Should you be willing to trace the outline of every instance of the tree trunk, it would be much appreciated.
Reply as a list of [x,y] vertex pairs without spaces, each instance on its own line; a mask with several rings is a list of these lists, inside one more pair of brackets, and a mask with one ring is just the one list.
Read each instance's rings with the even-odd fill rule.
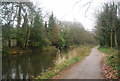
[[113,45],[112,44],[112,36],[113,38],[112,34],[113,36],[112,30],[111,28],[110,40],[110,43],[111,49]]
[[[17,17],[18,15],[17,20],[17,32],[20,32],[21,27],[20,29],[21,20],[21,16],[22,4],[20,3],[18,3],[18,9],[19,7],[18,12]],[[17,41],[17,45],[18,47],[21,46],[23,45],[20,45],[22,41],[19,40],[19,39]],[[19,33],[17,33],[17,35],[19,38]]]
[[21,20],[21,14],[22,4],[20,3],[18,4],[19,8],[18,13],[17,24],[17,28],[21,27],[20,26]]
[[9,32],[8,43],[8,47],[11,47],[11,35],[10,30],[11,32],[10,21],[7,26],[8,26],[9,29],[8,34]]
[[27,32],[24,37],[22,38],[24,38],[23,43],[23,48],[26,48],[26,44],[27,38],[26,39],[27,35]]
[[25,47],[25,49],[28,45],[30,34],[30,29],[28,29],[28,32],[26,38]]
[[115,29],[114,35],[115,43],[115,47],[119,48],[118,47],[117,38],[117,33]]
[[11,40],[9,36],[8,42],[8,46],[11,47]]

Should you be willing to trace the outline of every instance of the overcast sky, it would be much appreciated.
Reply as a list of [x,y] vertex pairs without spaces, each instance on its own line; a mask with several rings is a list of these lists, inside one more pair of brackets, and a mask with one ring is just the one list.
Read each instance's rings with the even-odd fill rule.
[[[45,11],[43,12],[52,12],[52,10],[55,16],[56,16],[58,20],[65,21],[63,20],[70,21],[76,21],[81,22],[84,27],[89,30],[92,30],[94,28],[95,22],[95,14],[105,2],[109,1],[111,0],[92,0],[94,1],[90,0],[32,0],[37,3],[35,4],[39,6]],[[84,5],[89,2],[92,1],[90,8],[89,6],[89,4],[85,6]],[[85,16],[85,13],[86,11],[88,7],[89,7],[88,11],[87,12]],[[78,2],[77,4],[75,3]]]

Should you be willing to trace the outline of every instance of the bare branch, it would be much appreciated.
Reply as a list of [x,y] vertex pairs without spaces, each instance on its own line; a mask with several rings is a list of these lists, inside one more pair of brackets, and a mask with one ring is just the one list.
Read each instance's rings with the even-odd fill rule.
[[89,5],[86,11],[85,12],[85,18],[87,14],[87,13],[91,6],[93,0],[89,3]]
[[[88,6],[85,12],[85,18],[86,16],[88,11],[91,6],[91,5],[93,1],[94,0],[92,0],[90,1],[83,5],[82,5],[81,9],[82,8],[88,5]],[[76,2],[73,7],[81,1],[83,0],[80,0]]]
[[83,0],[79,0],[73,5],[78,5],[76,4],[81,3],[79,2]]

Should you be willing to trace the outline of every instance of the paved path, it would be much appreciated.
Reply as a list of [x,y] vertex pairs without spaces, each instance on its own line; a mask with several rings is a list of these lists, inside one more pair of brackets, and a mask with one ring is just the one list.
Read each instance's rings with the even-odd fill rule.
[[92,48],[91,51],[90,55],[87,57],[81,62],[71,68],[68,72],[64,73],[61,77],[61,79],[102,79],[101,68],[100,64],[102,59],[104,55],[104,54],[99,51],[98,48],[99,47],[94,47],[96,48]]

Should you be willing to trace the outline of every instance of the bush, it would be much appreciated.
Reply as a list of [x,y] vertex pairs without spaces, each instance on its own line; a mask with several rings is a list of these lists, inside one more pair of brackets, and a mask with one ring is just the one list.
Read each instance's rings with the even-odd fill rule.
[[6,49],[2,49],[2,54],[5,55],[9,55],[10,54],[10,50]]
[[64,38],[60,36],[59,38],[58,45],[59,49],[61,49],[65,47],[65,44],[66,42]]

